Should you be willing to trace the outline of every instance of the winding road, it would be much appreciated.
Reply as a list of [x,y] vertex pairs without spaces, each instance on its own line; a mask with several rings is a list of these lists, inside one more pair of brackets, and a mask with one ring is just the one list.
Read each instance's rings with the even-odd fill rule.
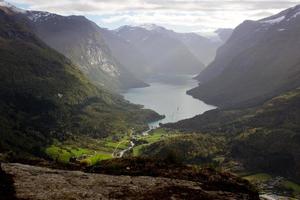
[[123,150],[119,152],[117,152],[117,150],[119,146],[122,142],[119,143],[112,154],[113,157],[116,158],[122,158],[126,152],[130,151],[135,145],[136,144],[132,141],[130,141],[130,146],[126,149]]

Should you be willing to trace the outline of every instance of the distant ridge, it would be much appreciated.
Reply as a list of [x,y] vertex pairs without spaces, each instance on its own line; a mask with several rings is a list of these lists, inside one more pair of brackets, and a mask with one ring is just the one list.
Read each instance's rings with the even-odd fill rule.
[[228,41],[218,51],[215,60],[196,78],[200,81],[201,85],[188,93],[209,103],[223,107],[246,106],[255,105],[273,97],[283,92],[299,87],[300,83],[300,59],[299,55],[300,49],[300,6],[297,6],[283,11],[276,15],[256,21],[251,21],[247,20],[237,27]]

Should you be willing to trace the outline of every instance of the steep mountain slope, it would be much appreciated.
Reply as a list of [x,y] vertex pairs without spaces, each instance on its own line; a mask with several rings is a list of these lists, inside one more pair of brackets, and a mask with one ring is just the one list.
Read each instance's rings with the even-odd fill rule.
[[254,105],[290,89],[297,88],[300,84],[300,58],[298,53],[300,50],[299,41],[300,43],[300,15],[297,14],[300,12],[300,6],[296,6],[271,17],[257,21],[246,21],[236,28],[233,34],[226,44],[219,49],[216,58],[197,78],[201,83],[199,87],[189,91],[189,94],[215,105],[225,107]]
[[176,38],[177,38],[185,44],[189,49],[197,58],[199,60],[204,64],[207,65],[214,59],[216,52],[218,48],[222,43],[220,40],[219,42],[210,40],[195,33],[178,33],[172,32],[171,35]]
[[122,38],[129,43],[134,46],[136,50],[140,52],[145,60],[146,66],[146,70],[144,69],[145,72],[153,75],[162,73],[173,74],[193,74],[199,72],[203,69],[204,65],[200,62],[182,42],[175,38],[170,36],[163,27],[157,27],[154,29],[150,29],[145,27],[141,27],[123,26],[116,30],[115,29],[115,34]]
[[92,85],[91,83],[70,60],[50,48],[35,36],[27,25],[29,23],[22,13],[16,12],[9,7],[0,6],[0,130],[0,152],[17,152],[20,156],[27,153],[40,156],[47,144],[51,144],[53,139],[63,140],[75,134],[82,134],[95,137],[101,137],[118,132],[123,133],[133,127],[138,129],[146,126],[145,122],[157,117],[158,115],[151,111],[143,110],[138,106],[130,104],[118,95],[113,95]]
[[[217,50],[229,37],[232,31],[231,29],[226,29],[217,31],[218,39],[209,39],[194,33],[178,33],[156,25],[154,24],[147,24],[139,26],[124,26],[112,31],[106,29],[102,29],[102,33],[105,41],[106,42],[116,58],[129,70],[138,77],[145,79],[156,71],[159,73],[166,73],[170,67],[169,73],[193,73],[201,70],[214,59]],[[198,66],[199,67],[192,67],[196,61]],[[187,67],[183,62],[188,61]],[[159,62],[164,62],[164,64],[159,64]],[[178,58],[183,58],[183,61],[182,61]],[[167,57],[167,61],[163,59]]]
[[144,79],[149,75],[150,71],[151,71],[147,62],[146,55],[143,55],[131,42],[126,40],[118,35],[115,31],[113,31],[106,29],[101,29],[101,32],[104,39],[106,43],[109,47],[111,49],[112,53],[120,62],[125,67],[133,74],[137,77],[141,78],[142,80]]
[[300,175],[300,139],[300,88],[294,90],[273,98],[260,106],[253,108],[238,110],[226,110],[220,109],[209,111],[202,115],[197,116],[191,119],[184,120],[174,124],[166,124],[165,127],[177,129],[189,132],[193,132],[208,133],[213,136],[224,136],[228,139],[227,148],[231,157],[238,160],[243,163],[245,168],[256,171],[262,171],[288,177],[299,181]]
[[218,40],[220,40],[223,45],[231,36],[233,32],[233,29],[227,28],[221,28],[219,29],[218,29],[214,32],[217,34]]
[[66,56],[70,59],[97,85],[104,88],[116,90],[119,89],[126,89],[134,87],[142,87],[147,85],[137,79],[117,61],[115,59],[104,41],[99,27],[94,23],[82,16],[67,16],[67,17],[45,12],[27,11],[26,16],[30,19],[33,29],[37,36],[50,46]]
[[207,66],[209,64],[214,60],[216,53],[217,49],[227,41],[230,36],[232,32],[232,29],[220,29],[216,30],[215,34],[216,34],[215,38],[207,38],[195,33],[178,33],[171,30],[166,29],[162,29],[164,33],[182,42],[196,57],[199,60]]

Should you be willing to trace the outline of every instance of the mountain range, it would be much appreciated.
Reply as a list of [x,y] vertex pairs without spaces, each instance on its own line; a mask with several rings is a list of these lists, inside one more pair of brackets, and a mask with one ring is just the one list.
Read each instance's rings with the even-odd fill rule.
[[130,72],[115,59],[105,42],[101,32],[101,29],[94,23],[82,16],[62,16],[46,12],[32,11],[26,11],[25,15],[29,19],[31,27],[35,34],[47,44],[70,59],[74,63],[98,86],[115,91],[138,87],[143,87],[148,85],[133,76]]
[[237,27],[228,41],[218,50],[216,58],[206,69],[201,72],[197,78],[200,82],[199,87],[191,90],[188,93],[209,103],[223,107],[250,106],[261,103],[281,93],[298,87],[300,83],[300,60],[298,52],[300,51],[299,40],[300,6],[297,6],[270,17],[256,21],[247,20]]
[[52,48],[64,55],[77,65],[82,72],[87,75],[90,80],[99,87],[116,92],[132,88],[149,86],[143,80],[158,74],[196,74],[203,70],[214,58],[217,48],[223,44],[231,33],[231,29],[221,29],[215,32],[219,35],[219,40],[213,40],[206,38],[194,33],[177,33],[171,30],[153,24],[149,24],[138,26],[124,26],[114,30],[108,30],[100,27],[93,22],[82,16],[63,16],[47,12],[21,10],[7,3],[8,7],[18,13],[28,18],[28,24],[33,32],[44,42]]
[[[154,24],[135,26],[123,26],[115,30],[104,29],[82,16],[62,16],[46,12],[22,10],[0,0],[0,162],[18,162],[43,166],[39,167],[17,164],[0,164],[0,199],[5,194],[37,199],[42,196],[46,199],[53,197],[70,198],[76,193],[82,199],[100,197],[110,198],[165,199],[172,197],[183,199],[260,199],[256,188],[248,182],[256,178],[267,182],[267,189],[274,189],[280,194],[287,194],[296,198],[300,197],[299,183],[300,175],[300,55],[300,6],[293,7],[277,14],[257,21],[246,20],[234,30],[221,28],[215,32],[218,38],[206,38],[194,33],[179,33]],[[160,128],[148,130],[148,123],[164,118],[154,111],[129,103],[118,93],[133,87],[146,87],[147,78],[160,75],[197,74],[199,86],[187,92],[193,96],[219,107],[203,114],[174,123],[160,124]],[[56,168],[67,170],[80,170],[85,172],[60,171]],[[86,184],[95,185],[96,189],[92,187],[84,188]],[[246,180],[229,173],[234,172]],[[55,168],[51,171],[44,166]],[[270,177],[276,177],[273,183]]]
[[[176,149],[179,156],[183,148],[191,147],[196,152],[195,146],[198,146],[193,138],[199,137],[210,140],[208,147],[214,146],[212,155],[209,159],[225,157],[221,165],[239,173],[250,171],[286,177],[298,182],[300,177],[300,159],[299,155],[300,139],[300,109],[300,95],[299,91],[300,79],[299,33],[300,29],[300,6],[298,5],[272,16],[256,21],[246,21],[237,27],[230,38],[218,51],[215,59],[197,78],[200,82],[198,86],[187,93],[220,107],[193,118],[180,121],[176,123],[163,125],[165,128],[188,133],[198,133],[190,139],[190,145],[183,145],[183,140],[177,141],[171,140],[167,143],[162,143],[158,149],[166,149],[171,147]],[[262,181],[255,178],[257,184]],[[144,152],[150,154],[146,148]],[[269,178],[264,184],[271,180]]]
[[[198,73],[205,68],[205,65],[209,63],[214,58],[217,48],[225,42],[227,38],[223,37],[217,42],[206,38],[194,33],[178,33],[160,26],[153,24],[147,24],[139,26],[124,26],[112,31],[105,29],[102,30],[105,40],[115,56],[124,66],[138,77],[142,79],[151,76],[159,74],[194,74]],[[220,30],[220,34],[225,32],[225,30]],[[227,30],[227,34],[230,34],[230,30]]]
[[159,74],[196,74],[203,70],[213,59],[216,53],[217,48],[223,44],[231,33],[231,29],[218,30],[219,40],[211,40],[194,33],[178,33],[153,24],[133,27],[129,26],[124,26],[112,31],[100,27],[93,22],[82,16],[63,16],[47,12],[33,11],[18,12],[27,17],[32,30],[39,38],[51,47],[64,55],[79,67],[79,69],[87,75],[90,80],[99,87],[113,91],[117,91],[138,87],[143,87],[148,86],[144,81],[147,77]]
[[[227,160],[234,160],[242,163],[244,168],[249,171],[263,172],[288,177],[297,181],[300,177],[300,158],[299,154],[300,138],[299,132],[300,128],[299,124],[300,118],[300,91],[299,88],[275,97],[258,106],[245,109],[216,109],[190,119],[183,120],[176,123],[163,125],[163,127],[179,130],[190,133],[204,133],[213,136],[212,144],[221,149],[224,144],[222,155],[226,154]],[[220,139],[221,136],[227,138],[223,144],[215,145]],[[182,150],[182,144],[175,147]]]
[[30,23],[29,19],[17,10],[7,6],[0,6],[0,79],[0,122],[1,130],[0,134],[1,138],[0,145],[1,152],[10,152],[19,156],[26,155],[40,155],[45,152],[45,148],[55,140],[63,140],[69,137],[80,134],[90,137],[103,137],[115,133],[129,131],[129,127],[139,129],[145,129],[147,121],[151,121],[160,118],[158,114],[153,111],[143,109],[139,106],[131,104],[118,95],[109,92],[96,86],[82,73],[80,69],[67,58],[50,47],[38,38],[31,29]]

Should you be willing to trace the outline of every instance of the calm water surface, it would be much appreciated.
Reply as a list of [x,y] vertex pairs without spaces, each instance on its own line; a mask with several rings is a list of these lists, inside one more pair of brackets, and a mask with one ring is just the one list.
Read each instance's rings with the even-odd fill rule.
[[192,79],[193,76],[182,75],[180,76],[172,77],[162,76],[150,79],[147,81],[150,85],[150,87],[142,88],[137,88],[128,90],[127,92],[123,94],[126,99],[133,103],[142,105],[146,108],[151,109],[167,117],[159,121],[155,122],[149,124],[150,128],[157,127],[159,123],[177,122],[177,121],[185,119],[190,118],[203,113],[206,111],[216,108],[215,106],[209,105],[186,94],[186,91],[197,86],[197,81]]

